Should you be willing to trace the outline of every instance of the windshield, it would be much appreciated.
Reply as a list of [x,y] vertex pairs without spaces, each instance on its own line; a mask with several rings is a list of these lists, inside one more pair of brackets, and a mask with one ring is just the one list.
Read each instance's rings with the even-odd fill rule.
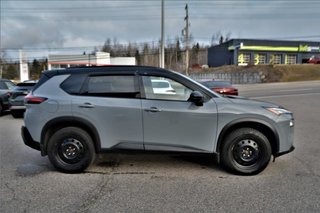
[[5,80],[1,82],[0,85],[0,89],[6,89],[13,90],[15,88],[15,84],[10,81]]

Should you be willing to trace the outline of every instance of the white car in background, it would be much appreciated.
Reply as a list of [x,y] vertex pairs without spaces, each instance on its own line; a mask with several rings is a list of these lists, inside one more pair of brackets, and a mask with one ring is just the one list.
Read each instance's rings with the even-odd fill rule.
[[171,85],[169,81],[165,80],[157,79],[152,79],[151,82],[154,94],[169,94],[175,95],[176,93],[176,92]]

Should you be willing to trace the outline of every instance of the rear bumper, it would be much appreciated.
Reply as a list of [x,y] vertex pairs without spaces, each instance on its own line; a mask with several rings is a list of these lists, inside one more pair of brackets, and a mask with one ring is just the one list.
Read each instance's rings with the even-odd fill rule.
[[10,110],[24,111],[26,110],[26,107],[25,106],[21,106],[11,105],[10,108]]
[[25,144],[26,145],[36,150],[41,151],[40,143],[36,141],[34,141],[30,134],[28,130],[25,126],[22,126],[21,129],[21,133],[23,140]]

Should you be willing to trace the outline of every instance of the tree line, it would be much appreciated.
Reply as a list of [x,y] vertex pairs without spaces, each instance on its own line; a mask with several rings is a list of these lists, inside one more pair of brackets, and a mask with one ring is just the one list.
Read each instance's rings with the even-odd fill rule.
[[[20,75],[20,66],[19,62],[9,62],[4,59],[5,58],[0,57],[0,78],[10,79],[14,80],[18,80]],[[29,75],[29,79],[31,79],[35,80],[39,79],[42,72],[42,71],[47,70],[47,59],[35,59],[31,62],[28,62]]]
[[[143,44],[133,43],[129,42],[129,43],[125,45],[121,44],[115,39],[107,38],[104,44],[101,49],[101,51],[110,53],[111,57],[136,57],[136,65],[155,66],[159,66],[160,54],[160,42],[142,43]],[[184,71],[185,61],[185,47],[182,45],[183,41],[178,37],[173,40],[168,39],[166,42],[165,51],[165,67],[169,69],[180,71]],[[207,64],[207,50],[208,46],[201,45],[197,42],[190,47],[190,53],[189,64],[198,66],[200,65]]]
[[[155,66],[159,66],[160,54],[160,42],[143,42],[145,43],[130,42],[126,44],[122,44],[116,39],[107,38],[102,47],[98,48],[97,47],[93,48],[93,53],[99,51],[110,53],[110,57],[136,57],[136,65]],[[174,39],[167,39],[165,49],[165,68],[183,72],[184,73],[186,61],[185,52],[186,50],[183,39],[177,37]],[[201,68],[201,65],[207,65],[207,48],[226,41],[230,38],[230,33],[224,36],[219,32],[212,36],[211,43],[210,45],[199,44],[199,42],[190,42],[192,43],[189,48],[189,63],[191,71],[196,70]],[[0,77],[10,79],[19,79],[19,62],[14,62],[6,60],[3,53],[0,57]],[[39,79],[41,72],[48,69],[47,65],[48,59],[44,58],[42,59],[34,59],[28,62],[29,72],[30,79]],[[191,41],[193,41],[192,36],[191,37]]]

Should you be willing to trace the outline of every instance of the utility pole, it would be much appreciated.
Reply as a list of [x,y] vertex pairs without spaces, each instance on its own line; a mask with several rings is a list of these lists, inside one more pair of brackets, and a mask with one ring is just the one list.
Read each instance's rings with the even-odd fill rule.
[[164,0],[161,0],[161,42],[160,59],[160,68],[165,68],[165,58],[164,41]]
[[186,51],[185,55],[186,65],[185,69],[187,70],[185,70],[187,77],[189,74],[189,23],[188,8],[188,4],[186,4],[185,8],[186,12],[186,16],[184,20],[186,21],[185,32],[185,45]]

